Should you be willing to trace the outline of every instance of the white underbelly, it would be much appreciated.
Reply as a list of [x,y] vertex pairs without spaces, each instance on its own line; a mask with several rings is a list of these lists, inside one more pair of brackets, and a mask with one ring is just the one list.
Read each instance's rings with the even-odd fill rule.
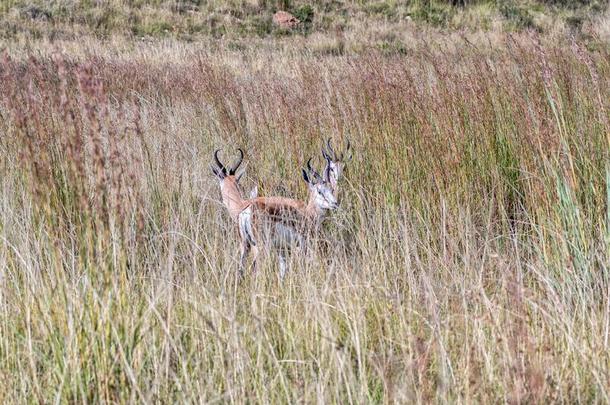
[[276,223],[274,228],[275,232],[274,231],[273,239],[274,245],[283,247],[287,247],[295,245],[302,245],[303,241],[303,235],[300,233],[292,226],[280,223]]

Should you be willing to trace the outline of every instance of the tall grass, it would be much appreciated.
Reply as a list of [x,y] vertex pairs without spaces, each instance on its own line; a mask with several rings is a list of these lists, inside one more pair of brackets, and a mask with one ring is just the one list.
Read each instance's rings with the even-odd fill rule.
[[[387,56],[371,51],[357,55],[325,56],[286,49],[268,64],[268,51],[184,53],[176,46],[174,58],[78,53],[6,56],[0,65],[0,151],[0,397],[44,402],[127,401],[336,402],[549,402],[605,402],[609,401],[610,257],[610,71],[609,54],[526,34],[504,37],[499,47],[476,46],[459,40],[419,42],[401,56]],[[349,139],[355,151],[342,186],[341,209],[329,218],[320,237],[328,242],[305,258],[295,257],[291,273],[281,283],[272,253],[263,256],[259,272],[239,281],[237,231],[219,201],[218,187],[207,166],[215,147],[229,153],[241,145],[247,152],[248,170],[243,189],[258,185],[260,195],[282,194],[306,197],[298,169],[309,156],[318,156],[322,138]]]

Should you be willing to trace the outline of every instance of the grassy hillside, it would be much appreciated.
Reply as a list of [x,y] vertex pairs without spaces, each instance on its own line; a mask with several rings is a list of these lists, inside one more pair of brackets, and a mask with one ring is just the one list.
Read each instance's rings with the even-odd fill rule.
[[[0,66],[0,401],[36,402],[311,402],[330,403],[445,402],[488,403],[609,402],[610,349],[610,48],[598,31],[569,36],[567,32],[493,29],[464,32],[414,21],[382,19],[369,2],[340,3],[347,11],[370,24],[360,28],[350,25],[341,33],[324,31],[322,15],[343,15],[314,2],[311,32],[244,36],[231,24],[227,30],[235,37],[210,38],[206,32],[194,42],[186,30],[146,40],[132,35],[130,25],[98,31],[75,17],[99,8],[93,2],[61,17],[38,21],[6,37]],[[320,144],[330,136],[338,146],[349,138],[355,151],[342,183],[341,208],[329,217],[307,256],[295,255],[287,279],[280,281],[274,251],[264,251],[258,272],[239,280],[236,274],[239,251],[237,230],[220,201],[218,184],[209,168],[215,148],[229,161],[239,146],[246,150],[247,173],[241,184],[246,192],[258,185],[259,195],[307,196],[299,168],[312,156],[320,166]],[[117,12],[180,14],[167,2],[136,8],[137,3],[107,2]],[[496,14],[499,6],[488,2],[460,7],[431,2],[429,7],[447,7],[455,17],[482,9]],[[561,14],[593,7],[526,3]],[[278,4],[259,3],[241,21],[265,14]],[[2,16],[20,25],[22,2]],[[386,7],[408,11],[424,4],[391,2]],[[221,2],[198,5],[200,16],[209,8],[238,7]],[[51,15],[64,3],[49,5]]]
[[[534,30],[540,32],[557,32],[595,37],[601,35],[607,39],[610,31],[607,2],[600,0],[512,0],[494,1],[486,0],[332,1],[272,0],[158,1],[122,0],[88,1],[41,1],[9,0],[0,4],[0,36],[6,39],[23,37],[73,38],[86,34],[101,37],[120,35],[139,37],[175,37],[184,40],[195,40],[207,37],[239,38],[296,35],[308,35],[314,33],[335,33],[370,32],[382,27],[390,27],[392,31],[404,29],[405,24],[416,26],[431,26],[447,29],[481,30],[488,31],[502,30],[509,31]],[[279,9],[291,12],[303,23],[295,30],[283,29],[272,25],[272,14]]]

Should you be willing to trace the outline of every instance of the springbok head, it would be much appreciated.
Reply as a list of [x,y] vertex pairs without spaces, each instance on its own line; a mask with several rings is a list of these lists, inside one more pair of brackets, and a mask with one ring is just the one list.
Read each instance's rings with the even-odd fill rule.
[[327,162],[327,167],[325,170],[325,180],[329,182],[334,190],[336,191],[338,182],[342,175],[345,164],[352,159],[351,146],[349,139],[347,141],[344,151],[337,153],[331,145],[331,138],[329,138],[324,146],[322,146],[322,154]]
[[236,173],[243,160],[244,154],[241,148],[238,148],[239,156],[233,165],[228,169],[220,160],[218,156],[220,149],[217,149],[214,153],[214,158],[215,166],[214,164],[210,166],[213,173],[219,180],[222,183],[225,179],[232,178],[233,181],[238,182],[244,172],[242,171],[236,175]]
[[311,165],[311,157],[307,163],[307,168],[303,168],[302,171],[303,179],[308,185],[310,196],[310,201],[312,201],[316,208],[320,210],[333,210],[338,208],[338,203],[331,183],[327,180],[328,172],[331,168],[327,165],[324,176],[321,176]]

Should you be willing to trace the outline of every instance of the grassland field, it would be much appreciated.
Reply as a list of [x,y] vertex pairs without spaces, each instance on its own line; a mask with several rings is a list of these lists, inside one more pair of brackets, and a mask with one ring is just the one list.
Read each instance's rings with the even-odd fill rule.
[[[82,1],[12,1],[0,6],[0,403],[610,403],[610,8],[602,1],[397,1]],[[275,251],[264,249],[257,271],[238,278],[239,232],[221,202],[218,183],[209,168],[215,148],[229,161],[243,147],[247,174],[240,182],[245,195],[256,185],[260,196],[308,197],[300,170],[310,156],[321,168],[320,146],[329,136],[337,146],[350,139],[354,154],[341,181],[340,209],[329,215],[307,255],[292,255],[290,273],[280,280]],[[303,23],[293,30],[274,27],[270,16],[282,9],[296,14]]]

